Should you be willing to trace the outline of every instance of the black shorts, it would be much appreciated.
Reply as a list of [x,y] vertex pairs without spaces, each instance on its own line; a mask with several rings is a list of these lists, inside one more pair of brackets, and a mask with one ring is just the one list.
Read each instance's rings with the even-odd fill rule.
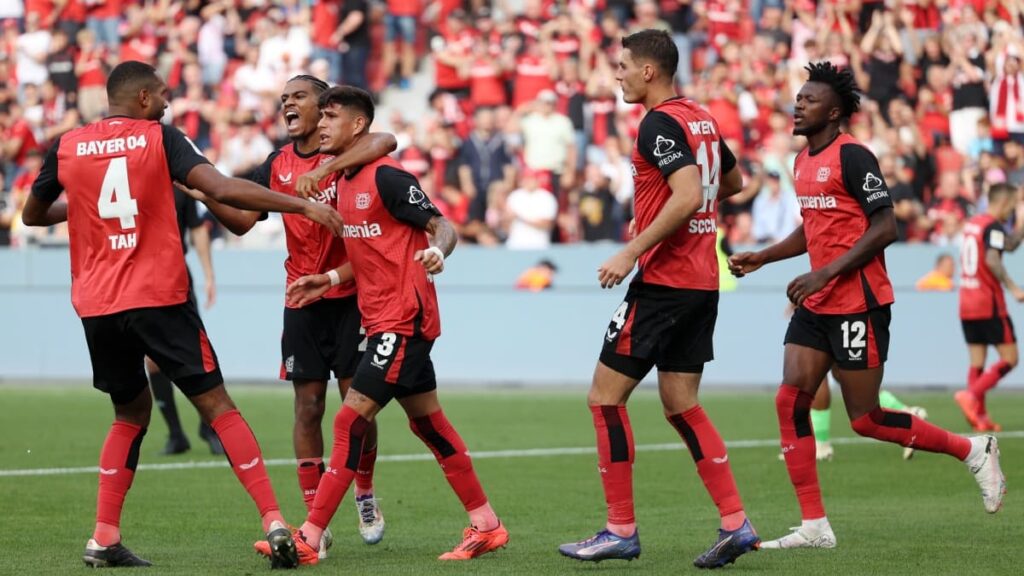
[[367,396],[383,407],[393,398],[402,398],[436,390],[436,381],[434,368],[429,355],[434,342],[415,337],[408,337],[392,333],[381,333],[368,338],[366,351],[359,363],[351,388]]
[[114,404],[125,404],[135,399],[148,384],[143,357],[148,356],[188,397],[201,394],[223,383],[218,360],[206,334],[204,326],[193,301],[189,300],[182,304],[164,307],[132,309],[113,314],[82,319],[94,375],[94,387],[109,394]]
[[1014,325],[1010,317],[995,317],[990,319],[974,320],[962,320],[962,327],[965,339],[968,344],[997,345],[1017,343]]
[[889,304],[866,312],[837,315],[827,315],[814,313],[801,306],[796,310],[791,319],[785,337],[785,342],[816,349],[830,354],[838,367],[845,370],[871,369],[882,365],[886,361],[890,338],[889,327],[891,319],[891,310]]
[[659,371],[701,373],[703,364],[713,359],[713,337],[717,316],[719,295],[717,291],[682,289],[642,283],[634,283],[629,286],[625,299],[616,310],[606,330],[600,359],[603,364],[634,379],[642,379],[656,365]]
[[281,345],[282,361],[280,376],[282,380],[308,380],[325,381],[329,379],[332,371],[337,379],[346,379],[353,376],[365,346],[365,339],[361,324],[361,317],[355,296],[340,298],[323,299],[299,309],[285,308]]

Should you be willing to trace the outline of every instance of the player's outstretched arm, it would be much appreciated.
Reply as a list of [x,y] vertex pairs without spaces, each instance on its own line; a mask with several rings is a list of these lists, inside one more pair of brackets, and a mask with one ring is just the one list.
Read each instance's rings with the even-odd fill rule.
[[239,209],[216,201],[200,191],[190,188],[179,183],[174,183],[178,188],[196,200],[202,202],[229,231],[238,236],[242,236],[250,230],[260,218],[261,214],[257,212]]
[[302,214],[311,220],[327,227],[336,235],[341,235],[342,219],[334,207],[304,200],[288,195],[274,192],[255,183],[242,179],[224,176],[210,164],[199,164],[189,171],[185,182],[189,187],[196,188],[215,201],[242,209],[264,212],[281,212]]
[[417,251],[414,255],[414,260],[421,262],[429,274],[437,274],[443,272],[445,259],[453,252],[457,242],[457,234],[450,222],[442,216],[434,216],[427,222],[426,230],[432,237],[431,247],[426,250]]
[[389,154],[397,149],[397,141],[394,135],[384,132],[373,132],[362,136],[344,152],[328,162],[309,172],[300,176],[297,180],[294,188],[297,195],[303,198],[307,198],[319,192],[319,182],[332,173],[340,172],[346,169],[371,163]]
[[898,238],[898,234],[896,220],[891,206],[876,209],[869,217],[869,225],[863,236],[846,252],[828,264],[817,270],[800,276],[791,282],[787,290],[787,295],[792,302],[799,306],[803,300],[820,290],[834,278],[863,266]]
[[322,274],[309,275],[301,277],[287,287],[286,292],[286,301],[290,306],[303,307],[317,300],[333,286],[354,280],[352,264],[348,262],[339,267]]
[[649,226],[627,243],[623,249],[604,263],[598,270],[598,278],[602,288],[611,288],[621,283],[632,271],[638,258],[654,246],[672,234],[690,218],[704,203],[699,170],[696,164],[682,167],[668,176],[667,181],[672,193],[665,205]]
[[783,240],[760,251],[735,253],[728,258],[729,269],[734,276],[740,278],[755,271],[764,265],[774,262],[787,259],[804,254],[807,250],[805,233],[803,224],[801,224]]
[[986,264],[993,275],[1011,294],[1018,302],[1024,302],[1024,291],[1014,281],[1009,275],[1003,263],[1002,256],[998,249],[988,248],[985,257]]

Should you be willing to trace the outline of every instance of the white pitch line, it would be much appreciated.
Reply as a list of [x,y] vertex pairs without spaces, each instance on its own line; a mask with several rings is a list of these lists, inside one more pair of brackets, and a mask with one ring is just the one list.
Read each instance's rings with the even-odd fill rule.
[[[595,447],[557,447],[547,448],[470,452],[473,459],[491,459],[586,455],[596,454]],[[17,469],[0,470],[0,477],[28,477],[85,474],[98,474],[98,467],[67,467],[61,468]],[[229,466],[225,460],[211,460],[150,464],[140,464],[136,471],[158,471],[215,468],[223,468]],[[779,439],[752,439],[725,442],[728,449],[737,449],[775,447],[779,445]],[[434,456],[430,453],[379,455],[376,462],[409,462],[434,460]],[[635,452],[681,451],[685,449],[685,445],[679,441],[675,443],[645,444],[635,446]],[[860,437],[833,438],[832,443],[840,445],[863,444],[877,442],[873,439]],[[267,459],[264,464],[269,467],[294,466],[296,461],[290,457],[286,459]],[[1001,439],[1016,438],[1024,438],[1024,430],[1000,432],[995,435]]]

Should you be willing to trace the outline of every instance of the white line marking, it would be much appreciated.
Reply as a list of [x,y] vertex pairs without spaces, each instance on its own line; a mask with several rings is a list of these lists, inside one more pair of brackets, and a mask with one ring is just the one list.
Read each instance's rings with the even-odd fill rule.
[[[547,448],[470,452],[473,459],[491,459],[586,455],[596,454],[595,447],[557,447]],[[62,468],[19,469],[0,470],[0,477],[27,477],[84,474],[98,474],[99,467],[68,467]],[[210,460],[152,464],[139,464],[137,471],[158,471],[215,468],[228,468],[227,460]],[[778,439],[751,439],[725,442],[728,449],[735,449],[776,447],[780,444]],[[378,456],[377,462],[410,462],[435,460],[432,454],[425,452],[414,454],[384,455]],[[636,452],[680,451],[685,449],[685,444],[679,443],[646,444],[634,446]],[[874,439],[859,437],[844,437],[831,439],[832,444],[845,445],[876,443]],[[290,457],[286,459],[268,459],[264,460],[266,467],[294,466],[296,461]],[[1024,438],[1024,430],[1020,431],[1008,431],[994,434],[1001,439]]]

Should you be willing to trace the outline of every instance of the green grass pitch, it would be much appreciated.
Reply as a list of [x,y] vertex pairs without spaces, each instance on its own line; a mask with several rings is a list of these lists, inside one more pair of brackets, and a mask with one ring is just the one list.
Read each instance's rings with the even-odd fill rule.
[[[604,523],[604,507],[594,454],[479,457],[475,466],[492,503],[512,533],[508,548],[466,564],[440,563],[436,557],[457,543],[467,518],[434,462],[385,460],[396,455],[428,453],[409,431],[397,404],[383,413],[376,487],[389,526],[383,542],[370,548],[359,540],[351,494],[345,498],[332,525],[337,540],[328,560],[302,572],[328,574],[559,574],[695,574],[691,561],[714,541],[718,516],[675,432],[665,423],[655,392],[641,389],[631,400],[630,413],[638,446],[675,443],[680,449],[637,451],[635,492],[643,552],[639,561],[582,564],[558,556],[556,545],[589,536]],[[819,466],[826,506],[840,546],[835,550],[763,551],[742,557],[728,573],[797,575],[858,574],[1024,574],[1024,483],[1024,394],[998,391],[990,400],[990,410],[1009,432],[1000,443],[1010,490],[1000,514],[985,515],[976,484],[963,465],[945,456],[919,453],[910,463],[902,461],[900,446],[841,441],[853,438],[839,404],[833,411],[836,460]],[[94,467],[112,414],[106,397],[84,385],[66,387],[21,385],[0,386],[0,516],[3,520],[0,574],[65,574],[86,571],[79,557],[93,525],[96,473],[11,476],[9,470]],[[147,574],[257,574],[269,570],[269,564],[254,554],[251,545],[261,535],[254,507],[227,467],[140,470],[127,500],[122,525],[125,544],[156,565]],[[447,413],[474,453],[593,446],[593,432],[583,390],[441,391]],[[703,403],[727,442],[746,441],[730,449],[730,460],[748,512],[763,538],[778,537],[800,521],[796,501],[778,452],[773,393],[767,390],[729,393],[706,392]],[[289,386],[229,388],[255,432],[268,460],[291,458],[292,397]],[[156,412],[139,461],[144,465],[215,461],[196,436],[196,414],[179,395],[178,404],[193,442],[193,452],[174,458],[157,456],[167,435]],[[285,516],[295,524],[305,515],[293,466],[279,463],[268,468]],[[902,394],[904,401],[925,406],[934,422],[960,432],[967,430],[948,392]],[[329,403],[324,436],[330,445],[330,424],[339,402],[336,393]]]

